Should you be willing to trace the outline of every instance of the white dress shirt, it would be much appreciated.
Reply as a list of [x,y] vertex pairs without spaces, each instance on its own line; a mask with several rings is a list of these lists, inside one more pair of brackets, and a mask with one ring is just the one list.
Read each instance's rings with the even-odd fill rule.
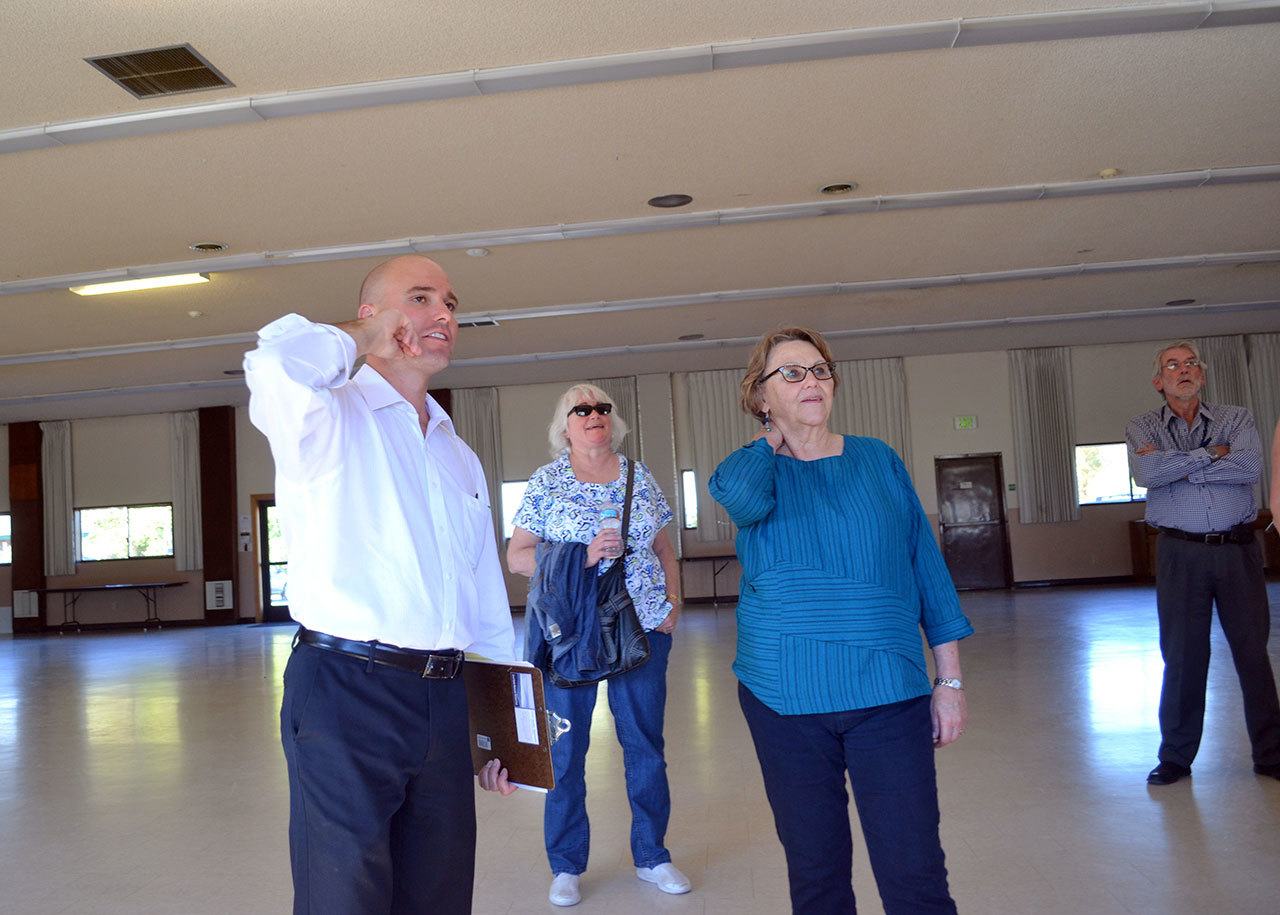
[[428,431],[423,435],[416,410],[377,371],[366,365],[350,378],[357,351],[354,340],[343,331],[290,314],[260,329],[258,347],[245,356],[251,420],[269,439],[276,466],[276,498],[289,551],[288,585],[290,614],[307,628],[354,640],[374,640],[412,649],[459,648],[499,660],[514,659],[514,633],[483,471],[473,451],[457,436],[448,415],[428,396]]

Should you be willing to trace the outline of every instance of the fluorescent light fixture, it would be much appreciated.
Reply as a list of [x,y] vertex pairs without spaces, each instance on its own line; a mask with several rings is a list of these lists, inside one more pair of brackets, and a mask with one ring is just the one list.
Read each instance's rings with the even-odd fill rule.
[[208,275],[203,273],[189,273],[162,276],[138,278],[79,286],[69,287],[70,291],[78,295],[88,296],[203,283],[210,281]]

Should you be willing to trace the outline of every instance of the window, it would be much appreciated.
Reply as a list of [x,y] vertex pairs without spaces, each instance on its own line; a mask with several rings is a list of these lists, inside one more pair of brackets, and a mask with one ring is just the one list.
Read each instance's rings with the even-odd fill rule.
[[0,513],[0,565],[7,565],[12,563],[11,518],[11,515],[6,513]]
[[683,507],[683,529],[696,529],[698,525],[698,497],[694,470],[681,470],[682,503]]
[[1076,446],[1076,472],[1078,491],[1079,505],[1132,502],[1145,500],[1146,490],[1135,483],[1130,474],[1126,444],[1122,442],[1084,445]]
[[90,561],[173,556],[172,507],[169,503],[159,505],[119,506],[78,509],[75,513],[77,561]]
[[527,479],[519,481],[504,481],[501,485],[501,505],[504,537],[510,539],[514,532],[514,518],[522,502],[528,483]]

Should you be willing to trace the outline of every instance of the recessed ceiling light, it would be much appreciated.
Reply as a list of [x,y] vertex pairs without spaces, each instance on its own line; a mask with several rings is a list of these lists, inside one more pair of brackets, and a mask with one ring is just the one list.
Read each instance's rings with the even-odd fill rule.
[[678,336],[678,341],[694,341],[704,339],[705,335],[701,333],[692,333]]
[[1184,306],[1194,304],[1197,300],[1190,298],[1186,298],[1182,299],[1177,299],[1168,301],[1164,304],[1169,307],[1173,307]]
[[244,369],[233,369],[229,370],[224,370],[223,373],[224,375],[233,376],[242,376],[246,373]]
[[837,195],[850,193],[858,187],[857,182],[846,182],[842,183],[835,183],[824,186],[819,189],[820,193],[828,195]]
[[204,283],[209,282],[209,276],[203,272],[126,280],[69,287],[70,291],[78,295],[87,296]]
[[199,310],[191,310],[187,312],[189,317],[194,318],[199,318],[204,316],[204,312]]
[[1120,169],[1112,167],[1102,169],[1098,173],[1099,178],[1108,179],[1117,177],[1122,173]]
[[653,197],[647,201],[650,206],[661,208],[673,208],[685,206],[692,202],[693,198],[689,195],[685,194],[669,194]]
[[474,247],[472,248],[468,248],[465,253],[469,256],[474,257],[486,257],[490,252],[489,248],[479,247]]
[[226,250],[226,245],[221,243],[213,242],[198,242],[190,245],[190,250],[200,253],[209,253],[220,252]]

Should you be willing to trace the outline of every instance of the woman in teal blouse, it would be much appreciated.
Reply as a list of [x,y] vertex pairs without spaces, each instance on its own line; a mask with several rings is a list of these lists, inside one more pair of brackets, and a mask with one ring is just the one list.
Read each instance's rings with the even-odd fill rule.
[[[954,913],[940,840],[934,751],[962,735],[967,715],[957,641],[972,633],[906,469],[895,452],[879,440],[835,434],[827,427],[837,380],[829,346],[816,331],[790,327],[765,336],[755,348],[741,387],[741,406],[764,424],[757,438],[722,461],[708,485],[739,529],[736,545],[743,571],[738,610],[738,643],[734,671],[787,862],[793,911],[800,913],[853,913],[852,846],[844,781],[848,772],[885,913]],[[920,636],[922,628],[933,654],[938,678],[930,682]]]

